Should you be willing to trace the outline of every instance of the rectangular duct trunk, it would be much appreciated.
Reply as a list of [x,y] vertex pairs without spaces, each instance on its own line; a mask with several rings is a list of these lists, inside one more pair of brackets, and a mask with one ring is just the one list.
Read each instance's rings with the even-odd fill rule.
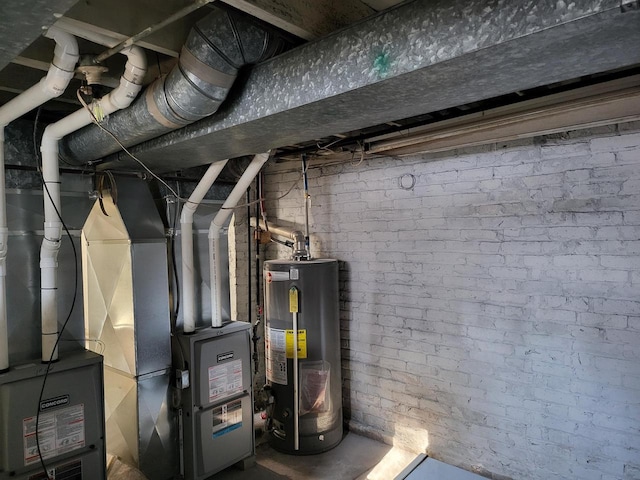
[[[170,171],[338,134],[584,76],[640,64],[640,9],[622,9],[620,0],[584,0],[576,2],[559,2],[555,0],[500,0],[488,3],[484,0],[417,0],[402,5],[322,39],[302,46],[256,66],[240,88],[232,92],[217,114],[184,128],[133,147],[133,153],[158,171]],[[107,157],[103,167],[138,167],[123,152]]]

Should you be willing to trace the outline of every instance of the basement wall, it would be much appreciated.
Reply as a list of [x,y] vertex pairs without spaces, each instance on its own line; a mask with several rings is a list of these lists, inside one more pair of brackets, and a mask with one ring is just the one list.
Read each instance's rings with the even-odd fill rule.
[[[310,165],[312,255],[333,258],[341,260],[341,323],[345,414],[351,429],[406,448],[422,451],[445,462],[498,478],[609,480],[640,479],[640,124],[634,123],[445,153],[365,160],[331,166]],[[304,225],[299,165],[270,165],[265,181],[269,218],[285,225]],[[286,257],[289,252],[274,244],[267,248],[267,258]],[[242,254],[232,260],[239,274],[247,270]],[[245,234],[236,234],[237,250],[246,252]],[[298,185],[281,201],[272,200],[286,192],[296,180]],[[413,188],[401,189],[401,179],[407,184],[416,179]],[[246,292],[238,291],[237,302],[246,301]]]

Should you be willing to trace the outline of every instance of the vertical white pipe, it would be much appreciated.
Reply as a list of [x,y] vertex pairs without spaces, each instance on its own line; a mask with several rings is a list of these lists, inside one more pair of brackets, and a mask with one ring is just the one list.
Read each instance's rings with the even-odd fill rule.
[[198,184],[182,209],[180,221],[181,227],[181,236],[183,299],[183,329],[184,333],[194,333],[196,321],[195,314],[195,295],[194,272],[193,243],[193,217],[197,208],[208,191],[211,187],[226,164],[228,160],[223,160],[211,164],[207,171]]
[[6,264],[8,237],[8,229],[6,211],[4,139],[4,129],[9,123],[49,100],[62,94],[68,85],[74,74],[74,68],[79,56],[77,43],[74,37],[52,26],[44,36],[53,39],[56,43],[54,58],[46,76],[41,81],[7,103],[0,108],[0,372],[9,369],[8,346],[8,331],[6,305]]
[[299,374],[298,351],[298,311],[293,312],[293,326],[292,324],[293,332],[293,385],[294,407],[294,450],[299,450]]
[[[61,243],[62,231],[58,153],[59,141],[65,136],[91,123],[93,119],[89,111],[84,108],[45,128],[41,145],[42,159],[42,171],[44,182],[44,237],[41,247],[40,261],[41,279],[42,362],[56,361],[58,357],[57,345],[58,335],[57,286],[57,258]],[[137,95],[142,87],[142,81],[146,67],[144,52],[137,47],[130,47],[121,52],[128,57],[124,72],[121,77],[119,86],[100,100],[96,100],[88,107],[93,111],[98,105],[105,116],[129,105]]]
[[236,185],[210,224],[209,233],[210,271],[212,318],[212,327],[218,328],[222,326],[222,288],[221,261],[223,253],[221,250],[220,233],[227,220],[232,213],[232,208],[236,206],[253,180],[260,171],[265,162],[269,159],[269,152],[256,155],[241,177]]

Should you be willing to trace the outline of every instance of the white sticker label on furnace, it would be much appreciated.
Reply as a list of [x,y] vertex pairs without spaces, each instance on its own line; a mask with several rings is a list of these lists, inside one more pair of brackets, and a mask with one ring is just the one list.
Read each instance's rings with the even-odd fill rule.
[[286,339],[285,330],[280,329],[268,328],[266,331],[266,376],[269,381],[283,385],[287,385],[287,369],[286,346]]
[[213,422],[212,437],[217,438],[242,427],[242,400],[236,400],[236,401],[225,404],[213,409]]
[[[79,404],[48,413],[41,413],[38,420],[39,441],[42,458],[47,459],[79,449],[85,446],[85,428],[84,405]],[[36,416],[23,419],[24,464],[26,466],[40,461],[36,439]]]
[[209,401],[212,402],[220,398],[226,397],[243,391],[242,366],[242,360],[238,359],[233,361],[210,367],[208,368],[209,390]]

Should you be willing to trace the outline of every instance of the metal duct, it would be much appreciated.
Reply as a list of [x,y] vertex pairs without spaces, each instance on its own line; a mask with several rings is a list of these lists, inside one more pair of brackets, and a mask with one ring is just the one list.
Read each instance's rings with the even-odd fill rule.
[[140,179],[117,177],[118,206],[114,204],[110,196],[105,196],[102,207],[96,201],[82,229],[82,249],[85,326],[84,336],[101,342],[87,342],[87,346],[104,355],[106,440],[108,452],[137,467],[150,479],[174,478],[178,466],[177,452],[178,436],[176,428],[175,411],[171,407],[171,380],[170,325],[167,247],[164,227],[148,185]]
[[53,24],[64,13],[78,1],[76,0],[33,0],[26,2],[22,0],[2,0],[0,19],[0,71],[31,44],[42,35],[43,31]]
[[[133,148],[133,153],[157,171],[169,171],[325,137],[553,83],[640,63],[640,10],[622,9],[620,0],[584,0],[568,2],[549,0],[416,0],[319,40],[302,46],[255,67],[240,93],[223,107],[224,112]],[[133,163],[123,154],[108,157],[100,168],[122,168]],[[83,150],[74,154],[75,162],[82,161]]]
[[[273,56],[281,51],[286,42],[275,31],[236,11],[216,9],[193,27],[181,52],[179,62],[168,75],[157,80],[127,109],[111,116],[105,126],[126,146],[131,146],[192,123],[215,113],[226,97],[242,66],[256,63]],[[104,156],[119,150],[119,146],[96,126],[90,126],[67,138],[61,147],[61,154],[72,163],[81,164]]]

